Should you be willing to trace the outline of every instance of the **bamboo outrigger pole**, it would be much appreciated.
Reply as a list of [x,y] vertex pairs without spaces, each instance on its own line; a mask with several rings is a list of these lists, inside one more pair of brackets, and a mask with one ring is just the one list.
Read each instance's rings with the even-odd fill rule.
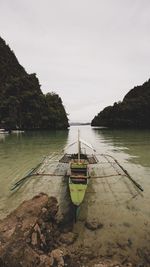
[[[129,179],[139,190],[143,192],[144,190],[140,184],[135,181],[127,171],[125,168],[124,170],[124,168],[114,157],[107,154],[105,155],[113,159],[116,163],[123,171]],[[104,155],[103,153],[102,155]]]

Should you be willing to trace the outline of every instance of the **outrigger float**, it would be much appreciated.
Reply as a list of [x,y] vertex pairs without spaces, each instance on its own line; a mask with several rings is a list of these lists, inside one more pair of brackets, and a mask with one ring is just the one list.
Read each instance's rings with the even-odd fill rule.
[[[71,200],[74,206],[77,208],[80,206],[84,199],[88,186],[90,179],[102,179],[103,182],[105,178],[108,184],[108,178],[120,179],[121,176],[125,181],[125,177],[132,183],[134,187],[138,192],[143,191],[143,189],[139,183],[137,183],[118,161],[112,156],[107,154],[96,154],[96,152],[92,145],[88,143],[81,139],[78,130],[78,140],[71,144],[66,147],[66,151],[70,147],[77,143],[78,145],[78,153],[74,154],[64,153],[55,153],[50,156],[44,158],[36,167],[31,170],[22,178],[13,185],[11,189],[13,191],[18,189],[26,182],[31,178],[35,176],[39,176],[42,177],[47,176],[50,178],[58,177],[67,179],[70,195]],[[92,152],[91,154],[83,153],[82,146],[88,147]],[[49,168],[51,167],[55,161],[55,168]],[[105,172],[106,164],[107,162],[107,169]],[[54,170],[50,172],[51,169]],[[128,189],[130,186],[128,184]],[[124,182],[127,184],[127,181]]]

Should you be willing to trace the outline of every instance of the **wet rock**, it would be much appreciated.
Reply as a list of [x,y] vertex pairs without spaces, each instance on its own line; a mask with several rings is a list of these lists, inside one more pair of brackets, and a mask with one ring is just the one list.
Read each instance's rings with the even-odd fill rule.
[[126,267],[133,267],[133,264],[129,262],[129,263],[126,264]]
[[51,259],[52,258],[46,255],[41,255],[40,258],[40,262],[39,267],[48,267],[52,266],[53,262],[53,260]]
[[34,227],[34,231],[39,233],[41,236],[41,230],[37,222]]
[[[1,243],[0,250],[0,262],[2,262],[1,266],[12,267],[24,266],[22,267],[31,266],[50,266],[50,259],[43,256],[45,260],[41,261],[40,257],[41,253],[41,248],[43,248],[43,253],[47,250],[51,250],[55,247],[57,243],[57,238],[55,241],[55,233],[57,229],[57,225],[54,224],[56,211],[58,210],[57,200],[53,198],[48,198],[48,196],[42,193],[28,201],[25,201],[15,210],[6,218],[2,221],[0,221],[0,239]],[[47,228],[45,225],[48,225],[51,230],[51,242],[47,242],[46,237],[47,232]],[[49,219],[49,224],[44,222],[45,218],[42,213],[43,208],[46,213],[48,210],[48,214],[46,214],[46,221],[48,215]],[[43,230],[40,226],[44,224]]]
[[71,232],[67,233],[61,234],[60,240],[61,242],[66,244],[69,245],[74,243],[77,238],[78,235],[74,233]]
[[86,228],[93,231],[97,229],[103,228],[103,224],[99,222],[95,221],[97,220],[92,220],[90,221],[86,221],[85,224]]
[[38,243],[37,237],[37,233],[35,232],[33,232],[32,235],[31,240],[31,244],[34,246],[36,246]]
[[52,266],[53,265],[55,261],[57,263],[57,267],[63,267],[65,265],[64,262],[63,255],[63,251],[59,249],[56,249],[54,250],[50,253],[51,261]]
[[[100,251],[103,244],[96,249],[95,245],[92,249],[90,242],[86,247],[77,240],[77,234],[73,233],[71,228],[72,226],[72,221],[70,221],[70,225],[67,223],[60,224],[57,216],[58,214],[58,204],[56,198],[48,196],[42,193],[32,199],[24,202],[6,218],[2,221],[0,221],[0,267],[41,267],[61,267],[65,266],[72,267],[79,267],[84,266],[97,267],[118,267],[111,261],[105,261],[96,263],[96,259],[101,252]],[[95,230],[104,226],[95,220],[86,222],[86,227],[91,230]],[[139,250],[139,255],[148,258],[149,256],[148,251],[143,252]],[[129,249],[131,241],[128,240],[127,244]],[[118,246],[113,248],[113,251],[118,249]],[[119,265],[118,266],[124,267],[127,265]],[[62,217],[60,221],[64,220]],[[111,244],[111,249],[113,245]]]
[[42,211],[43,214],[47,212],[48,211],[44,206],[41,211]]
[[56,215],[58,211],[58,207],[59,209],[57,199],[55,197],[51,197],[48,201],[47,206],[48,212],[49,210],[48,215],[48,219],[55,220],[56,219]]
[[57,213],[57,217],[55,218],[57,218],[57,222],[58,224],[62,224],[64,221],[64,217],[62,213]]

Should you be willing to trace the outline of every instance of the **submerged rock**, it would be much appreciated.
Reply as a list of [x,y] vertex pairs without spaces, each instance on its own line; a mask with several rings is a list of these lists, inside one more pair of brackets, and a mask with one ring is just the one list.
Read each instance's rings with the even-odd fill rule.
[[88,229],[93,231],[97,229],[103,228],[103,224],[94,219],[95,220],[87,221],[85,223],[86,228],[88,228]]
[[[2,221],[0,223],[0,240],[1,244],[0,249],[0,254],[1,266],[17,267],[22,266],[50,266],[50,257],[45,252],[51,252],[57,245],[58,240],[56,236],[56,231],[59,231],[58,226],[55,222],[58,209],[58,205],[57,200],[53,197],[47,198],[49,197],[45,194],[42,193],[28,201],[23,202],[20,206],[7,217]],[[45,257],[40,255],[44,253]]]
[[58,267],[63,267],[64,266],[63,251],[59,249],[57,249],[53,250],[50,254],[51,258],[51,265],[49,266],[52,266],[56,260],[56,262]]
[[74,243],[77,238],[77,234],[70,232],[66,233],[65,233],[61,235],[61,239],[60,239],[62,243],[68,244],[69,245]]
[[[78,244],[78,235],[72,232],[72,222],[70,218],[70,225],[65,223],[60,223],[57,216],[58,214],[58,206],[57,199],[53,197],[49,197],[45,194],[42,193],[28,201],[24,201],[21,205],[8,216],[0,222],[0,267],[61,267],[65,266],[72,267],[82,267],[84,263],[84,267],[107,267],[128,266],[126,265],[113,265],[112,261],[103,260],[103,262],[99,262],[100,259],[95,257],[91,249]],[[87,228],[94,230],[104,226],[103,225],[95,221],[85,223]],[[63,221],[63,216],[60,221]],[[127,265],[131,267],[133,265]],[[66,218],[64,220],[66,223]]]

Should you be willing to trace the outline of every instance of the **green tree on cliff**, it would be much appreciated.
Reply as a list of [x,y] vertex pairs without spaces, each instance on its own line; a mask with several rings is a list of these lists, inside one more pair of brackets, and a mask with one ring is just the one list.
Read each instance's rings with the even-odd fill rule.
[[68,127],[68,120],[66,112],[61,99],[57,94],[53,93],[49,93],[45,95],[41,91],[39,82],[35,74],[27,74],[23,67],[19,63],[15,55],[6,44],[4,40],[0,37],[0,127],[12,129],[17,129],[15,128],[24,129],[64,129]]
[[114,105],[112,106],[107,107],[96,116],[94,118],[91,123],[92,126],[104,126],[114,128],[150,128],[150,80],[149,80],[140,86],[138,86],[129,91],[124,98],[122,102],[114,103]]

